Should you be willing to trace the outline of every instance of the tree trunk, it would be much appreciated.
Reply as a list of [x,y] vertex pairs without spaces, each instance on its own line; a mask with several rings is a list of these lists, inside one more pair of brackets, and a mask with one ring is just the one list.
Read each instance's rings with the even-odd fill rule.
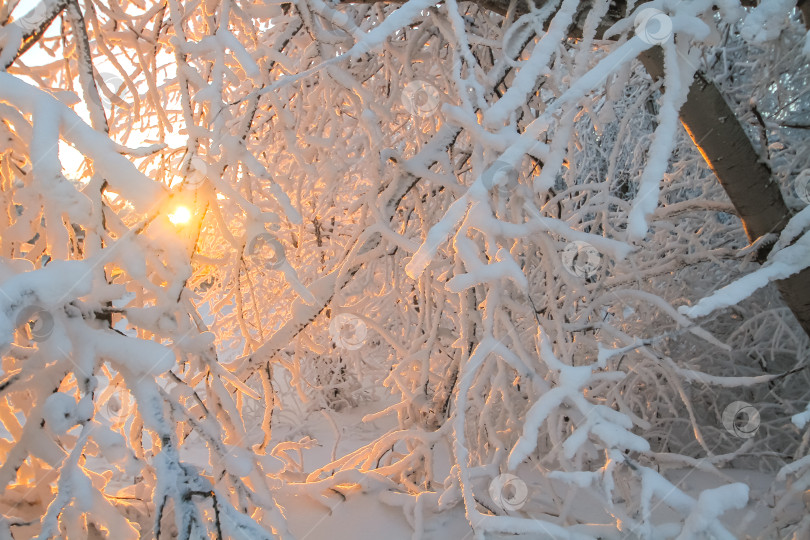
[[[791,215],[777,183],[773,181],[770,168],[760,160],[738,119],[716,86],[698,73],[689,90],[687,100],[680,112],[681,121],[697,147],[725,190],[743,223],[747,237],[751,242],[769,233],[779,234],[784,228]],[[806,333],[810,336],[810,268],[776,283],[784,301],[791,310]],[[663,63],[659,47],[642,54],[639,58],[653,79],[663,77]],[[768,252],[762,249],[758,258],[762,263]]]

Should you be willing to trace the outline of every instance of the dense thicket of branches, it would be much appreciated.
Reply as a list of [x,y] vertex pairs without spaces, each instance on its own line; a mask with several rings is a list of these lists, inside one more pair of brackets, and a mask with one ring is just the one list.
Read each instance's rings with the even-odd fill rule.
[[[745,11],[736,1],[651,2],[640,6],[565,0],[500,13],[470,3],[337,4],[314,0],[286,3],[45,1],[27,11],[14,3],[0,5],[0,203],[0,342],[2,346],[0,469],[0,537],[131,538],[291,538],[283,515],[284,497],[303,493],[329,504],[331,494],[359,486],[409,514],[419,538],[422,513],[462,505],[478,539],[495,532],[567,538],[733,537],[719,516],[749,503],[749,486],[732,482],[723,467],[758,468],[778,475],[768,496],[751,504],[771,517],[765,538],[808,535],[810,520],[797,511],[810,484],[808,337],[771,284],[810,267],[808,37],[791,3],[773,0]],[[742,221],[678,116],[696,73],[721,90],[789,209],[775,234],[746,237]],[[312,471],[301,466],[299,452],[314,442],[273,437],[283,410],[338,410],[371,401],[384,403],[369,419],[396,416],[396,427],[365,446]],[[723,486],[692,496],[666,474],[674,468],[714,475]],[[508,473],[526,484],[532,499],[513,505],[497,488]],[[660,45],[664,77],[654,81],[635,57]],[[741,433],[733,418],[737,401],[752,405]],[[451,448],[451,470],[433,466],[446,442]],[[192,464],[191,453],[204,445],[208,460]]]

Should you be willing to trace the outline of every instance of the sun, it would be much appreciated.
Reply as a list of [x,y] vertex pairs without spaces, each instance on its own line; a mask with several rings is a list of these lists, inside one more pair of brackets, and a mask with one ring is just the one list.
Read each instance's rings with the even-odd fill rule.
[[185,206],[179,206],[175,208],[174,212],[168,215],[168,218],[171,223],[175,225],[182,225],[187,224],[191,220],[192,214],[189,208]]

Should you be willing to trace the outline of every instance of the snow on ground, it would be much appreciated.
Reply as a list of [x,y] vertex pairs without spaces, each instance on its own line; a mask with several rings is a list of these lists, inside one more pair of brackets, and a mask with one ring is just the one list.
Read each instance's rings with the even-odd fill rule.
[[[378,496],[355,492],[344,497],[336,493],[328,496],[332,510],[308,497],[297,495],[285,496],[283,489],[279,499],[284,508],[292,531],[298,540],[353,540],[358,538],[396,540],[413,538],[414,529],[403,511],[383,503]],[[756,538],[770,522],[770,508],[767,503],[767,492],[774,483],[774,474],[731,469],[721,471],[727,479],[694,469],[672,469],[663,474],[687,495],[697,498],[701,491],[733,482],[743,482],[751,488],[750,503],[740,510],[728,510],[721,520],[737,538]],[[529,489],[528,498],[523,508],[530,513],[549,504],[551,497],[570,497],[575,501],[571,513],[571,519],[589,522],[613,523],[613,519],[609,517],[597,506],[598,502],[588,488],[569,493],[561,482],[553,482],[553,494],[542,488],[539,474],[527,466],[517,472]],[[388,426],[380,420],[364,425],[361,417],[385,407],[387,403],[367,403],[360,407],[330,414],[341,435],[336,454],[341,456],[371,441]],[[276,432],[280,442],[288,433],[294,440],[305,434],[317,440],[319,444],[304,452],[304,462],[308,471],[328,463],[335,439],[334,429],[325,417],[316,413],[299,425],[279,427]],[[463,506],[459,505],[441,514],[435,514],[425,507],[425,540],[442,539],[467,540],[475,537],[465,517]],[[658,505],[652,509],[655,522],[678,521],[678,514],[664,505]],[[436,478],[441,479],[447,474],[449,463],[449,448],[438,448]],[[622,540],[633,537],[618,532],[604,537]],[[485,482],[476,484],[476,493],[488,490]],[[487,537],[498,539],[515,538],[508,534]],[[792,508],[792,512],[802,512],[801,508]]]
[[[413,538],[412,513],[401,510],[410,506],[405,494],[396,494],[398,507],[386,504],[378,494],[351,492],[344,495],[331,491],[321,501],[283,489],[277,494],[293,534],[300,540],[350,540],[361,539],[409,540]],[[359,448],[390,428],[394,419],[380,419],[367,423],[362,422],[363,417],[390,404],[378,401],[366,403],[357,408],[331,412],[319,411],[301,418],[275,410],[278,421],[271,447],[279,442],[310,437],[318,443],[303,452],[305,471],[311,471],[329,463],[332,453],[341,456]],[[737,538],[756,538],[771,521],[767,493],[774,481],[774,474],[731,469],[721,471],[729,478],[724,480],[714,475],[694,469],[674,469],[665,473],[666,477],[687,494],[697,497],[701,491],[717,487],[730,481],[746,483],[751,489],[750,503],[740,510],[728,510],[721,520]],[[539,473],[526,466],[517,472],[528,487],[528,496],[524,509],[532,514],[549,505],[552,497],[571,497],[575,502],[570,513],[572,520],[608,523],[613,522],[597,505],[597,499],[586,489],[568,493],[562,483],[554,482],[551,491],[542,487]],[[463,506],[459,505],[438,515],[425,506],[423,540],[467,540],[475,537],[465,517]],[[202,442],[195,443],[193,434],[184,446],[183,459],[202,468],[208,468],[207,450]],[[443,479],[449,469],[449,447],[437,445],[436,478]],[[42,511],[32,499],[32,505],[18,506],[14,511],[20,518],[36,522]],[[653,509],[654,522],[676,521],[679,514],[660,504]],[[111,492],[133,483],[135,478],[115,476],[112,481]],[[603,537],[625,540],[629,536],[616,533]],[[806,509],[795,507],[786,510],[799,516]],[[477,483],[476,493],[488,489],[487,483]],[[487,538],[515,538],[506,534]],[[0,427],[0,438],[10,436]],[[16,528],[22,535],[29,528]],[[3,504],[2,512],[8,511],[7,505]]]
[[[401,510],[383,504],[377,497],[367,495],[348,496],[342,503],[337,496],[333,512],[303,496],[295,496],[284,501],[291,531],[300,540],[350,540],[361,539],[408,540],[412,538],[413,530]],[[424,540],[464,540],[473,538],[473,533],[464,516],[463,508],[457,507],[443,515],[427,514]]]

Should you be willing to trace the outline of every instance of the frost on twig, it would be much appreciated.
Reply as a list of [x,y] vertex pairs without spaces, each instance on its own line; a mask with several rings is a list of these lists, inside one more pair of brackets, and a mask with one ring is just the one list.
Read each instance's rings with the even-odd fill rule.
[[[34,501],[38,518],[29,525],[11,509],[0,518],[0,534],[19,530],[30,536],[84,538],[91,529],[132,537],[293,538],[285,517],[286,498],[303,494],[332,510],[359,491],[405,511],[417,539],[425,533],[427,514],[462,506],[475,535],[511,534],[529,537],[728,537],[742,530],[726,516],[759,495],[722,471],[727,463],[778,470],[796,483],[775,493],[777,526],[802,532],[809,524],[788,514],[808,482],[806,433],[807,341],[764,285],[807,268],[807,210],[790,220],[761,269],[740,254],[746,249],[739,219],[677,118],[695,73],[738,84],[729,99],[759,97],[766,136],[784,139],[772,151],[774,178],[784,185],[805,167],[800,134],[771,127],[806,100],[800,92],[808,72],[774,43],[800,43],[788,3],[773,2],[747,16],[736,3],[646,3],[619,15],[609,2],[559,1],[497,14],[470,3],[349,4],[310,0],[269,5],[248,2],[186,3],[173,0],[155,5],[71,3],[58,30],[28,32],[4,24],[0,44],[10,71],[0,73],[0,200],[4,206],[0,266],[0,397],[2,502]],[[374,404],[357,430],[384,429],[348,450],[340,415]],[[325,415],[335,438],[327,463],[313,463],[318,442],[306,421]],[[635,57],[659,45],[664,50],[663,81],[652,82]],[[24,49],[35,33],[39,54],[65,53],[39,66]],[[678,473],[710,476],[717,485],[689,489]],[[747,70],[780,68],[775,90]],[[783,17],[760,33],[750,29],[765,13]],[[42,2],[53,20],[58,2]],[[736,413],[756,409],[741,426]],[[619,21],[604,34],[605,20]]]

